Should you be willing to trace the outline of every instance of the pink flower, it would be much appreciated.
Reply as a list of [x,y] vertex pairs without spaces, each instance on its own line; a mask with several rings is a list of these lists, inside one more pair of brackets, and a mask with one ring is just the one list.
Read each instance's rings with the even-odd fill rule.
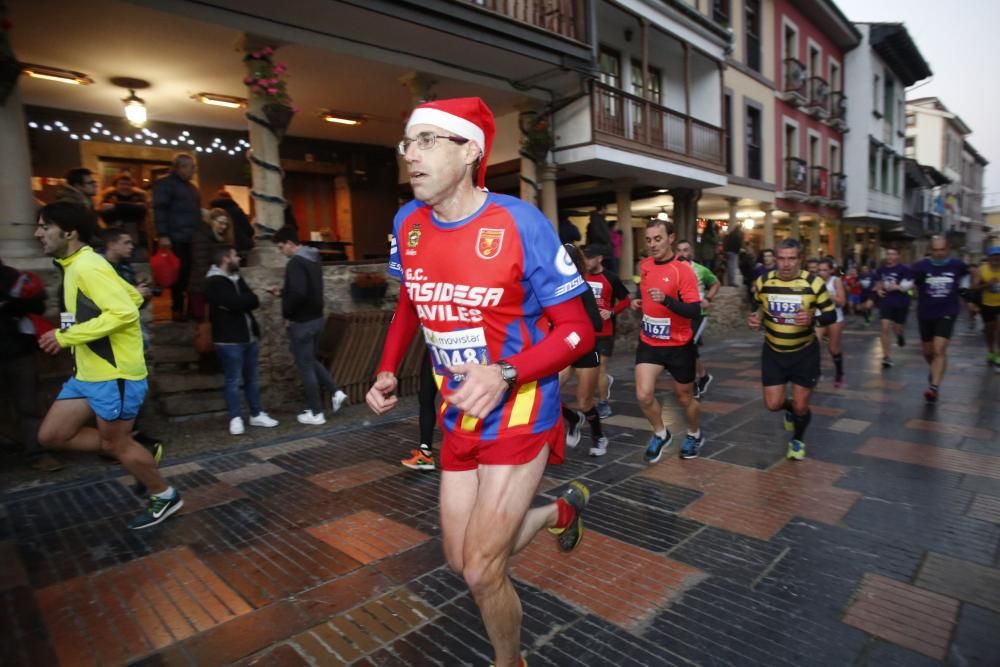
[[268,56],[272,55],[274,51],[271,47],[264,47],[261,51],[264,55]]
[[251,57],[256,60],[260,60],[261,58],[261,53],[258,51],[256,51],[251,53]]
[[270,95],[276,95],[278,91],[277,90],[276,88],[270,87],[272,88],[268,88],[267,91]]

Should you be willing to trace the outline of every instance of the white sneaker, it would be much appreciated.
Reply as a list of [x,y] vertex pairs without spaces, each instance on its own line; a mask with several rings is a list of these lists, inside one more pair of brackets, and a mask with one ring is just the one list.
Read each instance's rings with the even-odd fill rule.
[[611,391],[614,381],[614,377],[608,374],[608,388],[606,396],[604,398],[605,401],[610,401],[611,395]]
[[575,411],[577,418],[575,425],[571,425],[566,431],[566,447],[574,448],[578,445],[581,439],[581,430],[583,425],[586,421],[586,418],[583,413],[579,411]]
[[591,447],[589,451],[590,456],[604,456],[607,452],[608,445],[608,441],[607,437],[602,437],[596,441],[595,446]]
[[314,414],[311,410],[306,410],[297,416],[298,423],[309,425],[322,425],[326,423],[325,416],[321,413]]
[[241,435],[245,433],[245,428],[244,423],[241,417],[237,417],[230,420],[229,431],[231,435]]
[[262,411],[258,415],[250,417],[249,423],[251,426],[264,427],[268,428],[275,427],[280,423],[278,421],[270,417],[267,413]]
[[339,390],[331,397],[332,411],[335,415],[339,411],[345,402],[347,401],[348,397],[342,390]]

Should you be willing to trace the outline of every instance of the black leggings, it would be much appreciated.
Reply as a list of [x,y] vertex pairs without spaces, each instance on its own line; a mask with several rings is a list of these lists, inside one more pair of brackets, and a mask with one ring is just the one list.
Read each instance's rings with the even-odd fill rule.
[[433,439],[436,416],[436,404],[435,400],[438,390],[428,352],[425,350],[421,364],[418,392],[420,443],[431,447]]

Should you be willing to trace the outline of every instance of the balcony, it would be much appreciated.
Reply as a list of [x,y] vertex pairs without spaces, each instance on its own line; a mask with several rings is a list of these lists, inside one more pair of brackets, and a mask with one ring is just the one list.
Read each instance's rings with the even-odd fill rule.
[[825,122],[832,127],[840,131],[846,131],[847,125],[847,96],[841,91],[830,92],[829,115]]
[[585,4],[584,0],[457,0],[463,3],[472,5],[542,30],[582,43],[587,43]]
[[843,173],[834,173],[830,175],[830,193],[829,198],[834,206],[838,206],[842,207],[846,205],[847,175]]
[[808,170],[806,161],[796,157],[787,157],[785,160],[785,172],[783,197],[789,199],[805,199],[808,195],[809,190],[808,177]]
[[809,191],[810,199],[814,200],[818,203],[824,201],[828,198],[828,168],[820,166],[813,166],[809,168],[810,176],[810,186]]
[[722,129],[621,90],[592,81],[591,110],[594,138],[597,142],[652,154],[659,157],[689,162],[715,170],[723,170]]
[[805,65],[795,58],[787,58],[783,61],[784,71],[784,78],[781,98],[785,101],[795,106],[805,105],[808,101],[807,75]]
[[810,115],[821,119],[826,118],[829,114],[830,88],[826,80],[821,77],[815,76],[811,76],[808,81],[809,99],[806,110]]

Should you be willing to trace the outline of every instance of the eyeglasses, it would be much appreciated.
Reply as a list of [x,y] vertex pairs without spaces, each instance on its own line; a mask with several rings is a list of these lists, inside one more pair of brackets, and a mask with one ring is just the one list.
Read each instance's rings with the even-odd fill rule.
[[88,181],[83,181],[83,185],[97,185],[97,181],[95,180],[86,180]]
[[410,144],[415,142],[419,150],[428,150],[434,147],[438,138],[445,139],[459,145],[467,143],[469,139],[461,137],[444,135],[437,135],[431,132],[421,132],[413,139],[404,137],[398,144],[398,150],[399,154],[405,156],[407,150]]

